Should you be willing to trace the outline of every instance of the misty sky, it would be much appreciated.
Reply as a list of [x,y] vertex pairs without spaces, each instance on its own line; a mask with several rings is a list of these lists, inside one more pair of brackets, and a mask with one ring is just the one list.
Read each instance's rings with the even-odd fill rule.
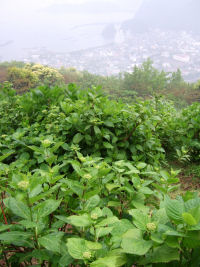
[[71,50],[72,48],[79,49],[81,48],[81,41],[84,48],[91,45],[91,46],[102,45],[102,41],[99,36],[102,29],[100,26],[95,28],[94,27],[78,29],[74,30],[74,26],[97,24],[119,23],[127,19],[132,19],[142,0],[58,0],[0,0],[0,59],[17,59],[26,48],[45,46],[53,51],[63,52]]

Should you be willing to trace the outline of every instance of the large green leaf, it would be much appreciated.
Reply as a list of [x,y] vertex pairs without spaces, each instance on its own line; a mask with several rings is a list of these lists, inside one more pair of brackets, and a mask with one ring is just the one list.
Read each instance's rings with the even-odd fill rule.
[[109,183],[111,184],[108,183],[105,185],[109,192],[112,191],[112,190],[120,187],[120,185],[112,183],[113,184]]
[[175,248],[179,248],[180,250],[180,244],[179,239],[175,236],[167,236],[166,240],[165,238],[165,243],[168,247]]
[[96,135],[101,135],[101,130],[98,128],[100,127],[94,126],[94,131]]
[[33,247],[33,243],[31,239],[32,235],[32,233],[25,232],[19,231],[10,231],[12,232],[8,232],[0,234],[0,240],[3,241],[7,242],[11,244],[13,244],[17,246],[32,247]]
[[153,215],[152,220],[155,221],[156,221],[162,224],[167,224],[165,223],[169,222],[169,219],[166,213],[166,212],[165,208],[160,208],[160,209],[156,211]]
[[95,195],[93,196],[87,200],[84,206],[84,209],[88,211],[90,211],[96,207],[99,203],[100,201],[100,197],[97,195]]
[[127,174],[137,174],[141,172],[137,169],[129,162],[122,161],[121,167],[122,165],[122,167],[125,166],[129,168],[127,169],[131,170],[125,173]]
[[90,264],[91,267],[120,267],[125,265],[127,261],[126,255],[122,252],[119,250],[113,250],[105,257],[104,258],[100,258]]
[[148,217],[147,213],[144,212],[146,211],[135,209],[133,209],[129,211],[129,213],[133,218],[133,222],[136,226],[138,228],[141,230],[146,230],[146,226],[150,221],[149,217]]
[[69,238],[67,241],[67,245],[68,251],[71,256],[76,259],[84,259],[85,257],[84,258],[84,253],[86,252],[90,253],[90,249],[88,248],[87,248],[86,244],[86,240],[79,238]]
[[139,190],[139,192],[145,194],[146,195],[150,195],[154,194],[154,190],[153,192],[150,188],[146,187],[141,187]]
[[117,217],[113,216],[111,217],[107,217],[109,218],[104,219],[96,225],[96,227],[100,227],[108,225],[112,225],[119,221],[119,219]]
[[108,142],[103,142],[103,146],[108,149],[113,149],[113,146]]
[[193,216],[189,213],[188,212],[184,212],[182,215],[184,222],[189,225],[192,226],[197,224],[197,222]]
[[147,241],[142,238],[141,231],[138,229],[130,229],[124,234],[122,238],[122,242],[121,246],[122,246],[124,252],[127,253],[137,255],[145,255],[149,250],[152,247],[153,243],[152,241]]
[[112,233],[113,236],[121,236],[130,229],[131,229],[135,228],[132,223],[128,220],[127,219],[123,219],[114,224],[112,228],[113,228]]
[[114,127],[114,125],[112,121],[107,120],[103,122],[105,123],[104,124],[109,127]]
[[133,206],[139,209],[143,209],[145,207],[144,205],[145,195],[139,192],[137,194],[133,195],[132,199],[133,199],[131,203]]
[[113,245],[113,246],[111,247],[116,248],[120,247],[123,234],[129,230],[130,229],[134,229],[134,227],[132,223],[128,220],[127,219],[123,219],[119,221],[112,226],[113,229],[111,233],[112,236],[111,241]]
[[12,232],[8,232],[0,234],[0,240],[10,242],[23,239],[27,239],[31,237],[32,235],[31,233],[19,231],[10,231]]
[[99,218],[103,216],[102,210],[98,207],[97,207],[92,210],[90,215],[92,219],[97,220],[95,219]]
[[155,242],[156,243],[160,244],[164,243],[164,239],[163,239],[161,234],[159,233],[151,233],[151,240]]
[[180,253],[179,255],[179,250],[176,248],[171,248],[166,245],[161,245],[161,246],[154,249],[153,252],[147,254],[145,258],[140,261],[140,264],[144,264],[145,265],[149,263],[167,263],[173,261],[179,261]]
[[174,228],[171,227],[167,225],[162,224],[158,224],[158,232],[162,233],[164,235],[168,236],[185,237],[186,235],[186,234],[180,231],[179,232]]
[[34,207],[34,214],[37,214],[37,218],[40,218],[45,217],[52,213],[53,212],[59,207],[62,200],[58,200],[51,199],[47,200],[46,200],[40,203]]
[[32,204],[42,199],[44,199],[51,195],[51,194],[57,190],[58,190],[58,189],[61,185],[61,183],[59,183],[57,184],[52,187],[47,191],[39,194],[39,195],[32,197],[30,197],[29,202],[30,200],[30,204]]
[[102,245],[101,244],[97,242],[85,241],[86,243],[87,248],[93,250],[98,250],[102,248]]
[[190,225],[189,230],[195,231],[199,231],[200,229],[200,223],[196,224],[198,225],[191,226]]
[[111,232],[113,228],[114,227],[99,227],[101,228],[97,228],[96,231],[96,238],[100,238],[101,237],[106,236],[111,233]]
[[79,133],[77,133],[73,138],[73,143],[74,143],[78,144],[83,138],[83,136]]
[[84,186],[81,185],[80,182],[71,180],[69,179],[64,179],[66,180],[65,182],[72,191],[80,197],[83,195]]
[[33,228],[37,227],[37,223],[27,220],[23,220],[18,223],[22,225],[27,229],[32,228]]
[[9,198],[8,203],[8,208],[16,215],[25,219],[30,220],[31,220],[30,210],[28,206],[24,203],[14,198]]
[[142,162],[138,162],[136,166],[139,170],[144,168],[148,165],[146,163]]
[[43,154],[43,149],[39,147],[32,145],[34,146],[29,146],[27,147],[34,151],[40,154]]
[[163,179],[164,178],[166,181],[171,178],[170,174],[165,170],[161,170],[160,173]]
[[59,232],[57,233],[50,234],[40,237],[38,240],[39,244],[45,248],[51,251],[55,252],[60,253],[61,238],[62,238],[64,234],[63,232]]
[[189,200],[185,202],[185,208],[187,212],[197,207],[200,207],[200,198],[198,197],[196,197],[192,196],[195,198],[189,199]]
[[200,221],[200,203],[199,205],[189,210],[189,213],[194,217],[198,224]]
[[[29,190],[30,190],[29,197],[30,198],[32,198],[38,195],[43,191],[42,184],[39,184],[42,182],[38,181],[38,178],[33,178],[35,179],[32,179]],[[40,179],[42,178],[40,177],[39,177]]]
[[62,257],[60,259],[59,263],[59,267],[67,267],[72,263],[74,259],[72,258],[68,252],[65,252],[64,256],[63,254]]
[[69,224],[79,227],[87,227],[91,225],[92,224],[92,220],[90,218],[88,214],[83,214],[85,215],[73,215],[68,217],[67,220]]
[[[82,174],[80,166],[80,163],[79,162],[75,160],[68,161],[71,163],[71,164],[73,168],[76,172],[77,174],[81,176]],[[78,181],[73,181],[76,182]]]
[[13,225],[0,225],[0,232],[3,232],[13,227]]
[[173,200],[168,197],[165,197],[165,207],[167,215],[170,219],[178,223],[182,223],[183,221],[183,219],[182,214],[183,214],[185,210],[184,207],[184,203],[182,201],[178,200]]

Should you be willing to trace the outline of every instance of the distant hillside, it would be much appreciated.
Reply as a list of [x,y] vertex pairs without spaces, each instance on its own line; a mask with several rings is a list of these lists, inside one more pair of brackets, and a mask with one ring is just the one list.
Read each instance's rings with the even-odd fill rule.
[[128,29],[134,31],[146,31],[150,28],[160,28],[164,30],[181,30],[192,31],[196,33],[200,34],[200,19],[199,15],[200,7],[200,0],[144,0],[143,3],[133,19],[125,22],[123,25],[123,29]]

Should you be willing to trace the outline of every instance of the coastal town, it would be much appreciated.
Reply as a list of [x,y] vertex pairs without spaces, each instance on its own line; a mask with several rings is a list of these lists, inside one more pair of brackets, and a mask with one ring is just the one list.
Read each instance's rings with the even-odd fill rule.
[[86,70],[89,72],[102,75],[116,75],[122,72],[132,72],[133,68],[140,65],[149,58],[153,61],[155,68],[169,72],[175,71],[180,69],[185,80],[189,82],[195,81],[200,78],[200,36],[197,36],[185,31],[175,32],[177,31],[165,31],[157,29],[151,29],[150,31],[143,33],[133,33],[126,31],[126,32],[119,28],[116,34],[115,39],[105,45],[97,47],[92,47],[87,49],[65,53],[61,53],[53,51],[49,51],[47,47],[40,48],[28,49],[26,58],[22,61],[29,62],[34,62],[52,66],[57,68],[64,67],[73,67],[81,71]]

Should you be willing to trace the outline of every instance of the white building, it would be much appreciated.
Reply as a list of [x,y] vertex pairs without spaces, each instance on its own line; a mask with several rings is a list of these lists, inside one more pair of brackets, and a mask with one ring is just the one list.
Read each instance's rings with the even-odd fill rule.
[[173,55],[173,59],[180,62],[184,63],[188,63],[190,60],[190,56],[182,54],[176,54],[178,55]]

